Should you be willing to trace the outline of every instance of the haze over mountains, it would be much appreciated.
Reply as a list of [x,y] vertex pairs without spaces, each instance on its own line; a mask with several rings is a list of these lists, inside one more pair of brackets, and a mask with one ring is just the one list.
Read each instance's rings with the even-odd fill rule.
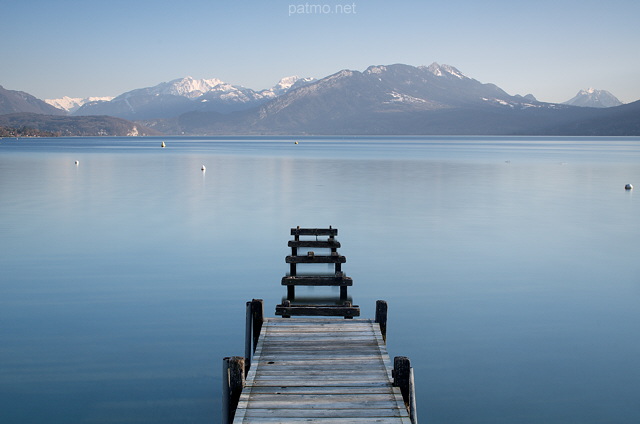
[[[399,64],[384,66],[372,66],[363,71],[343,70],[319,80],[295,77],[282,78],[273,88],[258,91],[226,83],[218,79],[195,79],[187,77],[124,93],[114,98],[62,99],[47,101],[66,108],[77,119],[106,115],[133,121],[147,133],[155,131],[166,134],[212,135],[241,134],[492,134],[623,135],[640,134],[639,103],[615,106],[621,102],[604,90],[584,90],[565,104],[538,102],[533,95],[511,95],[493,84],[485,84],[467,76],[453,66],[434,63],[428,66],[412,66]],[[67,113],[56,108],[56,114]]]

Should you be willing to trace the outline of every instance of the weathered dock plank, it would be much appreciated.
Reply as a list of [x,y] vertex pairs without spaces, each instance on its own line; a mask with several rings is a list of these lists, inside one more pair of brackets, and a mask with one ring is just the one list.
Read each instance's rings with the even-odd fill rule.
[[399,388],[393,386],[389,356],[378,324],[371,320],[344,320],[321,318],[269,318],[264,321],[250,370],[247,376],[235,415],[234,424],[275,423],[356,423],[411,423],[410,418]]

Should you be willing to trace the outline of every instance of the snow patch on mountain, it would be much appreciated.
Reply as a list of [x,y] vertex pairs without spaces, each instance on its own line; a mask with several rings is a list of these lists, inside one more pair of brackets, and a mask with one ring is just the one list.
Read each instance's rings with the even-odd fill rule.
[[386,66],[371,66],[364,72],[367,74],[380,74],[388,70]]
[[400,103],[421,104],[428,103],[428,101],[424,99],[415,97],[408,95],[396,92],[397,91],[393,91],[387,94],[391,95],[391,100],[383,103]]
[[506,101],[502,99],[494,98],[484,98],[483,96],[482,100],[486,102],[491,103],[498,105],[511,107],[512,108],[514,107],[514,103]]
[[73,98],[65,96],[57,99],[45,99],[44,101],[49,104],[55,107],[66,111],[71,113],[75,111],[79,108],[86,103],[93,102],[104,102],[109,101],[113,99],[113,97],[101,97]]
[[532,108],[545,109],[557,109],[557,104],[537,102],[537,100],[532,101],[525,97],[516,95],[512,97],[518,100],[515,101],[496,98],[490,98],[482,97],[482,100],[487,103],[492,104],[496,106],[505,106],[514,109],[528,109]]

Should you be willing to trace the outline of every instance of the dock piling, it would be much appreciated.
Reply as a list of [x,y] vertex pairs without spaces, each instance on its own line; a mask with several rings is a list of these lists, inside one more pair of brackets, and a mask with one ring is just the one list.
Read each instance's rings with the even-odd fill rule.
[[386,342],[387,322],[387,318],[388,306],[386,301],[382,300],[376,300],[376,309],[375,322],[379,324],[381,333],[384,341]]
[[252,347],[252,330],[253,326],[252,321],[252,302],[248,301],[246,303],[246,314],[245,337],[245,349],[244,353],[245,361],[245,377],[248,372],[251,365],[251,360],[253,352]]
[[409,404],[409,397],[410,393],[409,391],[410,369],[411,367],[409,358],[404,356],[395,356],[394,359],[393,378],[394,376],[394,386],[399,387],[402,393],[403,398],[407,407]]
[[253,348],[252,350],[254,354],[256,349],[264,320],[264,303],[263,299],[253,299],[252,303],[253,339]]
[[245,339],[245,373],[248,374],[251,364],[251,360],[256,348],[264,319],[264,303],[262,299],[254,299],[251,301],[246,302],[246,316]]
[[410,377],[409,381],[410,387],[409,385],[410,391],[410,402],[409,409],[410,417],[412,424],[418,424],[417,410],[416,399],[416,393],[414,376],[414,372],[413,368],[410,368]]
[[394,369],[393,367],[394,386],[399,387],[406,406],[410,414],[411,421],[413,424],[417,424],[417,413],[415,389],[413,370],[409,358],[404,356],[394,357]]
[[223,395],[222,404],[222,424],[232,424],[243,387],[245,383],[244,358],[236,356],[223,358],[222,381],[222,391]]

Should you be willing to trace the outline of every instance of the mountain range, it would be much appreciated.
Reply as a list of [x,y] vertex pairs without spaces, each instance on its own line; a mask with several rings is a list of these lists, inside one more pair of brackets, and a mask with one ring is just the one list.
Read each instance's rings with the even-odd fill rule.
[[[329,76],[293,89],[259,106],[225,114],[213,111],[191,111],[172,118],[144,120],[146,126],[168,134],[217,135],[230,134],[323,134],[327,135],[346,134],[484,134],[488,135],[529,134],[599,134],[599,128],[586,126],[585,122],[600,115],[601,110],[538,101],[531,95],[510,95],[495,85],[482,83],[467,76],[453,66],[434,63],[428,66],[415,67],[407,65],[371,66],[364,71],[343,70]],[[609,129],[618,134],[627,134],[637,124],[626,115],[621,123]],[[615,120],[618,112],[612,111],[608,119]]]
[[[584,90],[565,104],[539,102],[531,95],[511,95],[493,84],[482,83],[467,76],[453,66],[434,63],[428,66],[413,66],[398,64],[383,66],[371,66],[364,71],[343,70],[321,79],[290,77],[284,78],[272,88],[258,91],[229,84],[217,79],[196,79],[188,77],[124,93],[114,98],[67,99],[65,105],[75,120],[107,115],[135,122],[138,133],[152,133],[201,135],[260,134],[465,134],[634,135],[640,134],[639,102],[627,105],[613,106],[614,97],[604,90]],[[52,104],[64,105],[61,101],[47,100]],[[569,102],[592,107],[577,107]],[[56,109],[56,114],[70,113]],[[0,91],[0,106],[4,102]],[[135,133],[131,127],[127,133]]]
[[142,120],[174,117],[184,113],[195,111],[225,113],[252,108],[274,99],[292,89],[311,83],[313,79],[294,76],[281,79],[275,86],[269,89],[258,91],[243,87],[232,85],[218,79],[195,79],[191,77],[182,78],[159,84],[155,86],[133,90],[122,94],[108,101],[101,99],[86,102],[71,113],[76,116],[97,115],[108,115],[131,120]]

